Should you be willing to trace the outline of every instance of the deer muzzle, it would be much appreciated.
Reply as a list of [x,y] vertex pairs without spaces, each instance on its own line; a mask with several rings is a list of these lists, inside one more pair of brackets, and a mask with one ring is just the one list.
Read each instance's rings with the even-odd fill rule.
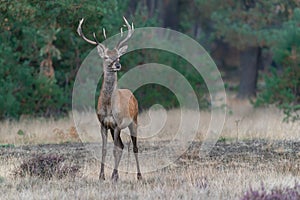
[[119,71],[121,68],[121,64],[118,62],[116,62],[114,66],[115,66],[115,70]]

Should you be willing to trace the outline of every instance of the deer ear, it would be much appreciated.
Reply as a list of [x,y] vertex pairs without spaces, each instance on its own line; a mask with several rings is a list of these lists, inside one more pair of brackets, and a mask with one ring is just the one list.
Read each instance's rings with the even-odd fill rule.
[[97,45],[97,50],[99,55],[103,60],[105,53],[106,49],[99,45]]
[[120,47],[118,51],[119,53],[119,57],[124,54],[126,53],[128,47],[129,46],[125,45],[121,47]]

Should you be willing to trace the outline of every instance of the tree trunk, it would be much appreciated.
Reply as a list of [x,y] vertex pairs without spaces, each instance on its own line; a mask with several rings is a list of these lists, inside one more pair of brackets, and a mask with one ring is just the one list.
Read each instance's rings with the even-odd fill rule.
[[166,0],[162,2],[164,2],[163,9],[165,10],[161,10],[163,13],[163,26],[166,28],[170,28],[174,30],[178,30],[179,26],[179,0]]
[[237,98],[242,99],[250,98],[256,96],[256,91],[257,83],[259,62],[260,52],[260,48],[258,47],[249,47],[241,52],[240,57],[241,72],[240,77],[240,83]]

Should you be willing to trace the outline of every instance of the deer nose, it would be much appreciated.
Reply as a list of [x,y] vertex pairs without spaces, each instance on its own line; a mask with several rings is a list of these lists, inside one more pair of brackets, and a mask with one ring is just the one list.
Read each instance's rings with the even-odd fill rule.
[[115,63],[116,70],[117,69],[121,69],[121,64],[119,63]]

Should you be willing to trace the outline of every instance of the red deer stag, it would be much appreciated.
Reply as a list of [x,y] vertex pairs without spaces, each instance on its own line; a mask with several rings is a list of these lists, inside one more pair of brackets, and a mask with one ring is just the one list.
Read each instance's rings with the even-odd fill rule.
[[[84,35],[81,27],[84,19],[80,20],[77,31],[79,35],[87,42],[94,45],[97,45],[98,54],[103,60],[103,67],[104,75],[100,95],[98,99],[98,104],[97,113],[101,126],[102,144],[103,142],[102,151],[102,158],[99,179],[105,180],[104,169],[106,153],[107,153],[107,132],[110,130],[114,143],[114,148],[113,152],[115,164],[114,165],[114,169],[111,177],[113,181],[117,181],[119,176],[118,173],[118,168],[121,158],[124,146],[121,139],[120,134],[121,130],[127,127],[129,128],[133,145],[133,151],[135,156],[137,168],[137,179],[143,179],[140,170],[138,158],[137,135],[137,126],[138,104],[136,99],[130,90],[126,89],[118,89],[117,84],[117,72],[121,69],[121,65],[119,59],[127,50],[128,46],[124,44],[131,38],[134,31],[134,27],[130,25],[124,16],[123,18],[128,29],[127,36],[119,41],[117,45],[114,49],[110,50],[98,41],[94,33],[93,35],[94,41],[87,38]],[[103,30],[104,36],[106,37],[104,28]]]

